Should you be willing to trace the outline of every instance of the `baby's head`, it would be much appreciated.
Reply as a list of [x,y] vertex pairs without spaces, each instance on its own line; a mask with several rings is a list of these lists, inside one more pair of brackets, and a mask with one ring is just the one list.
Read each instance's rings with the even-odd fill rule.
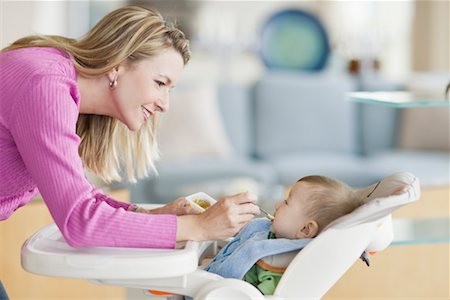
[[363,204],[363,200],[358,197],[354,190],[346,184],[337,180],[323,176],[308,176],[302,178],[293,185],[286,199],[276,204],[275,218],[272,225],[272,230],[278,238],[287,238],[291,239],[308,238],[313,238],[330,223],[336,219],[351,212],[356,208]]

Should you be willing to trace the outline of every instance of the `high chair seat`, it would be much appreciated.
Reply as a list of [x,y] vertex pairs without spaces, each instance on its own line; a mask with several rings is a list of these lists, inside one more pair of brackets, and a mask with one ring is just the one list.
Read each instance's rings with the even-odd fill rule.
[[273,296],[264,296],[254,287],[245,281],[234,279],[226,279],[198,268],[199,262],[206,255],[213,255],[216,251],[216,243],[211,241],[179,243],[176,250],[112,248],[96,247],[75,249],[66,244],[56,225],[52,224],[40,230],[27,240],[22,248],[22,267],[29,272],[43,275],[73,278],[85,278],[99,283],[148,290],[159,290],[193,297],[200,300],[217,298],[226,299],[320,299],[365,251],[381,251],[389,245],[393,238],[393,231],[391,221],[391,214],[395,209],[418,200],[420,193],[419,180],[411,173],[397,173],[377,183],[357,191],[361,196],[367,198],[368,202],[351,213],[335,221],[326,228],[304,248],[297,255],[287,268],[278,285]]
[[420,187],[418,178],[412,174],[404,172],[394,174],[377,183],[358,191],[360,196],[367,198],[368,202],[355,210],[351,213],[336,220],[330,224],[296,256],[284,274],[273,296],[279,296],[286,299],[291,298],[320,299],[351,266],[361,255],[365,251],[371,252],[384,250],[393,240],[393,234],[391,213],[398,208],[418,200],[420,196]]

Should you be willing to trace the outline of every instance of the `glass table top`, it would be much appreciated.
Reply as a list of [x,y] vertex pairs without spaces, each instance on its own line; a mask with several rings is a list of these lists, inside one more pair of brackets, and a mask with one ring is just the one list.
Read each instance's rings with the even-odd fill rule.
[[350,101],[369,104],[375,104],[400,108],[405,107],[450,107],[450,100],[445,98],[444,92],[435,94],[427,93],[415,93],[403,91],[387,92],[378,91],[376,92],[355,92],[349,93],[349,97]]
[[393,219],[394,239],[391,245],[408,245],[427,244],[446,243],[450,243],[450,217],[440,217],[442,218],[418,219]]

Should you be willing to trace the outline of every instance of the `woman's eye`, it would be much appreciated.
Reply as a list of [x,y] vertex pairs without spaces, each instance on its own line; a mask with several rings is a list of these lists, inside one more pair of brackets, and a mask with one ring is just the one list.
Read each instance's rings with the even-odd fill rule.
[[163,86],[166,84],[164,82],[157,80],[155,80],[155,81],[159,87]]
[[286,199],[285,198],[284,203],[287,205],[288,204]]

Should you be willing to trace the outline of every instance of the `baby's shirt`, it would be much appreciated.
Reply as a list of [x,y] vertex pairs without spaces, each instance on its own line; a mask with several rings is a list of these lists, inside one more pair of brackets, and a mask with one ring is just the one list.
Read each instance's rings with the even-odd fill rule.
[[256,287],[260,290],[262,294],[267,295],[273,295],[274,292],[284,272],[275,272],[267,270],[261,267],[256,263],[245,275],[244,280],[250,283]]
[[259,218],[253,220],[243,228],[237,236],[221,250],[218,254],[204,270],[217,274],[226,278],[230,278],[243,279],[246,274],[260,259],[288,252],[299,251],[309,243],[312,239],[300,239],[294,240],[282,238],[278,239],[269,239],[271,221],[264,218]]

